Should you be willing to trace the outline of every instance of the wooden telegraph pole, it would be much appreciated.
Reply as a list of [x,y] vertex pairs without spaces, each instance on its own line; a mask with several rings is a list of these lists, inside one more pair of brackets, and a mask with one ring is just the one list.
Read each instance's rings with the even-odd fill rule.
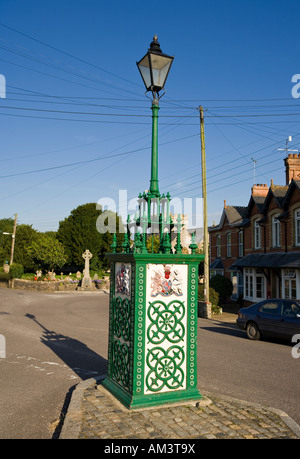
[[16,231],[17,221],[17,214],[15,214],[14,228],[13,230],[12,239],[11,256],[10,261],[10,265],[12,265],[13,261],[14,250],[15,240]]
[[200,121],[201,143],[201,155],[202,177],[202,185],[203,207],[203,215],[204,237],[204,299],[206,312],[205,314],[207,318],[211,318],[211,309],[209,299],[209,262],[208,239],[208,235],[207,212],[207,202],[206,179],[206,164],[205,143],[204,124],[204,120],[203,107],[201,106],[199,107],[200,115]]

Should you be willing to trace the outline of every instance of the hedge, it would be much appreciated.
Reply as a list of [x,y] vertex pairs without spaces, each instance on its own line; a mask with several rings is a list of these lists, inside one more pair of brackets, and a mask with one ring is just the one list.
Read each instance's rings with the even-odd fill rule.
[[227,300],[232,294],[233,289],[233,285],[230,279],[229,279],[224,276],[218,274],[216,275],[211,277],[210,282],[210,286],[217,292],[218,292],[221,302],[223,302]]
[[10,275],[9,273],[1,272],[0,273],[0,281],[9,281],[10,279]]
[[[219,305],[219,295],[211,286],[209,289],[209,302],[213,305]],[[200,283],[198,287],[198,301],[204,301],[204,284]]]
[[24,273],[24,269],[23,265],[22,265],[18,263],[12,263],[14,264],[10,265],[10,272],[9,270],[10,277],[11,279],[16,278],[21,278],[21,277]]

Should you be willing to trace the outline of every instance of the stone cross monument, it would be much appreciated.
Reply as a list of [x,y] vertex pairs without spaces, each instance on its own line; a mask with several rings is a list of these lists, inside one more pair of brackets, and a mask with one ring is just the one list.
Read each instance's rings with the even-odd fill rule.
[[89,262],[92,257],[92,253],[87,249],[82,255],[85,261],[84,275],[82,280],[81,287],[83,289],[92,289],[93,287],[92,280],[89,273]]

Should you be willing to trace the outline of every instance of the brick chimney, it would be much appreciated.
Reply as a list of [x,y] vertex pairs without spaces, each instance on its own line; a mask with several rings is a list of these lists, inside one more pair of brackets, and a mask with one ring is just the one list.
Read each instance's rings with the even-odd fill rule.
[[300,152],[299,154],[295,153],[296,154],[288,154],[288,157],[284,158],[285,168],[286,166],[286,186],[287,184],[288,186],[292,179],[296,180],[300,180]]
[[255,184],[251,189],[252,196],[265,197],[267,196],[269,189],[269,187],[265,184]]

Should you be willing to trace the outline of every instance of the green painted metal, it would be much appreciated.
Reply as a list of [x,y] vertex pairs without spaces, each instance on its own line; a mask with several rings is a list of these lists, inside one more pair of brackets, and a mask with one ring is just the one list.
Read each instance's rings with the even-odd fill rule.
[[153,103],[152,108],[152,144],[151,167],[151,175],[149,195],[151,195],[151,198],[160,197],[158,181],[158,114],[159,106]]
[[[183,254],[180,237],[182,226],[181,215],[174,223],[170,211],[171,194],[160,195],[158,180],[158,118],[159,102],[158,91],[154,87],[152,109],[152,142],[150,190],[139,194],[139,212],[133,223],[127,220],[127,230],[122,246],[118,248],[116,236],[114,234],[111,254],[107,254],[110,264],[109,342],[108,349],[108,376],[102,383],[113,395],[127,407],[131,409],[192,400],[198,400],[202,397],[197,388],[197,328],[198,306],[198,265],[205,256],[196,254],[197,247],[193,235],[190,254]],[[174,254],[171,243],[171,230],[177,226],[177,233]],[[159,236],[159,253],[154,253],[153,235]],[[152,237],[150,249],[147,243],[148,236]],[[122,253],[117,252],[122,248]]]
[[[168,254],[116,253],[107,255],[110,261],[111,277],[109,331],[108,376],[102,383],[113,395],[127,407],[131,409],[190,400],[198,400],[202,397],[197,388],[197,321],[198,265],[204,255],[190,254]],[[183,301],[181,296],[171,295],[169,299],[159,295],[149,301],[149,270],[165,265],[180,267],[187,272],[187,291]],[[119,290],[118,276],[121,268],[124,274],[126,269],[130,270],[130,284],[126,290]]]

